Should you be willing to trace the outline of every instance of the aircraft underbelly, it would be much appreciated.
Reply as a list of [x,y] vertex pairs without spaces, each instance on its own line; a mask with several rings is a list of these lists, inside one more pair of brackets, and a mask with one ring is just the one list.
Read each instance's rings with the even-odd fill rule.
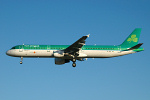
[[130,51],[124,51],[122,52],[118,51],[114,51],[100,50],[85,50],[83,51],[87,56],[87,58],[104,58],[115,57],[129,54],[134,53],[136,52]]

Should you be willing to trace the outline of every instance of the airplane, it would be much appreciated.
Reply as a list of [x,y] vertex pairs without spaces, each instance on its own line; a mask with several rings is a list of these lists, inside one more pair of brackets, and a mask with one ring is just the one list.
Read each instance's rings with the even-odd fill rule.
[[75,67],[76,67],[76,60],[83,61],[87,59],[88,58],[108,58],[121,56],[136,53],[144,50],[145,49],[140,46],[144,43],[138,43],[141,32],[141,28],[136,28],[126,39],[122,44],[118,45],[85,45],[86,40],[89,36],[91,34],[82,37],[75,42],[71,45],[23,45],[18,45],[13,47],[5,53],[9,56],[16,57],[20,57],[21,59],[20,64],[22,64],[23,58],[35,57],[42,58],[55,58],[55,64],[57,65],[61,65],[67,63],[68,63],[71,61],[73,62],[72,66]]

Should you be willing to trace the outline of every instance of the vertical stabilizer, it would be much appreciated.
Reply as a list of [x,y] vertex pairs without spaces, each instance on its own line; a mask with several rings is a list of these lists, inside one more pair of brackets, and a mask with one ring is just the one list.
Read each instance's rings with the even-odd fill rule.
[[136,28],[127,38],[120,46],[130,46],[131,47],[137,45],[138,43],[141,32],[141,28]]

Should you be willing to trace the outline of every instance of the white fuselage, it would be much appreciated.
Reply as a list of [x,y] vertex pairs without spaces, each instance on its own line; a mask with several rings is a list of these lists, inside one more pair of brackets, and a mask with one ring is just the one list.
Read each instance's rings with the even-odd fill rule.
[[[137,53],[131,50],[129,51],[110,50],[80,50],[79,52],[79,56],[76,57],[79,58],[105,58],[114,57],[130,54],[135,53]],[[10,50],[9,50],[6,52],[7,54],[8,55],[16,57],[53,57],[51,58],[55,57],[54,54],[55,51],[58,51],[56,50],[32,50],[16,49],[12,49]],[[64,58],[66,57],[62,57],[60,58]]]

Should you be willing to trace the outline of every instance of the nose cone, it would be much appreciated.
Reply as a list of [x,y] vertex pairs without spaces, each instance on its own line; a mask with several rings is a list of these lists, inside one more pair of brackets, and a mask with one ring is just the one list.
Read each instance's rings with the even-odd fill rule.
[[11,55],[11,51],[9,49],[6,53],[6,55],[10,55],[9,56]]

